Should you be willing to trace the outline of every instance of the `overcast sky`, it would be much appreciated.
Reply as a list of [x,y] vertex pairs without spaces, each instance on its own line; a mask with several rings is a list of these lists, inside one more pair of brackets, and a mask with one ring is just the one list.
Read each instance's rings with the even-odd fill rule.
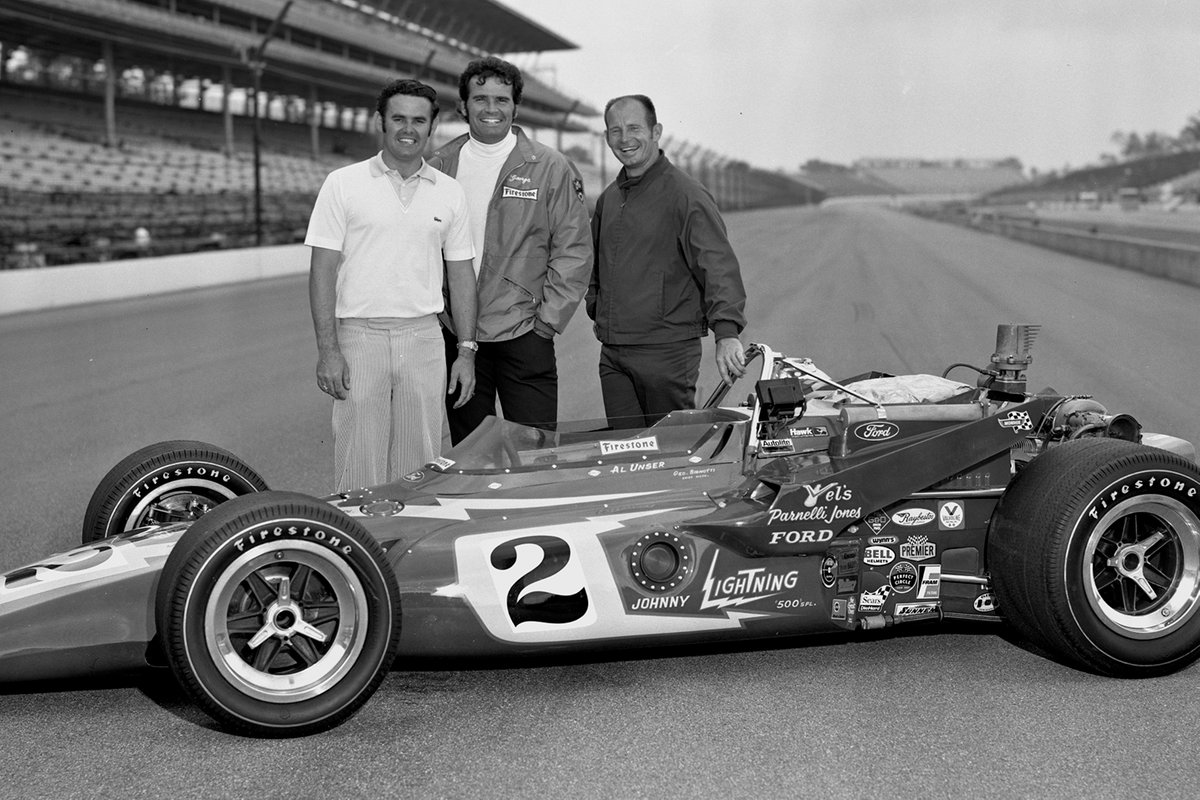
[[1177,134],[1192,114],[1200,114],[1200,4],[1195,0],[499,0],[578,45],[579,50],[515,58],[522,67],[539,69],[539,77],[599,108],[613,95],[641,92],[654,98],[666,134],[761,167],[793,169],[811,157],[846,164],[860,157],[997,158],[1011,156],[1041,170],[1083,166],[1117,150],[1110,138],[1115,130]]

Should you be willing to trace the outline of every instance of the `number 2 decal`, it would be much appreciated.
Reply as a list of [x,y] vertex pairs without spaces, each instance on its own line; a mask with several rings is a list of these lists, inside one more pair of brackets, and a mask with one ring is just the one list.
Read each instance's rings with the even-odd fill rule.
[[526,590],[561,573],[571,560],[571,547],[566,541],[555,536],[531,535],[504,542],[493,550],[490,557],[491,567],[502,573],[518,569],[518,546],[531,545],[541,550],[542,557],[539,563],[521,573],[514,572],[509,577],[512,581],[507,593],[506,604],[508,614],[514,627],[526,622],[537,622],[553,624],[566,624],[580,619],[587,613],[589,606],[587,590],[582,586],[572,594],[561,594],[544,590]]

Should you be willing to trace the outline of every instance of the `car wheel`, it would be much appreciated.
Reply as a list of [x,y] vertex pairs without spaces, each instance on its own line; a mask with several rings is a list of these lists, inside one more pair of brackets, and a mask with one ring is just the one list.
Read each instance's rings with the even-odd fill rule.
[[398,584],[379,544],[354,520],[325,503],[298,493],[269,492],[231,500],[201,518],[185,532],[166,562],[157,593],[157,626],[170,668],[187,693],[216,720],[233,731],[265,736],[299,736],[334,727],[353,713],[380,686],[394,658],[401,630]]
[[988,541],[988,560],[1000,610],[1022,634],[1066,662],[1107,675],[1143,678],[1172,672],[1200,657],[1200,470],[1197,465],[1172,453],[1121,440],[1094,438],[1063,444],[1034,459],[1015,479],[997,507]]
[[231,453],[206,443],[194,441],[167,441],[143,448],[124,459],[111,469],[98,484],[87,507],[82,528],[82,543],[86,543],[139,527],[193,520],[217,505],[235,497],[267,490],[267,485],[256,472]]

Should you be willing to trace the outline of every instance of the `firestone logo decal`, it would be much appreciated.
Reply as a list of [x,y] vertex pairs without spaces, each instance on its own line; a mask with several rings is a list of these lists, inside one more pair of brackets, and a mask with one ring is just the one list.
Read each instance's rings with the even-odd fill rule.
[[524,190],[517,189],[507,186],[503,187],[502,197],[537,201],[539,190],[536,188]]
[[647,437],[616,441],[599,441],[601,455],[609,455],[627,452],[658,452],[657,438],[653,436]]
[[900,430],[899,426],[892,422],[886,421],[876,421],[859,424],[854,430],[855,438],[866,441],[885,441],[896,437]]
[[1200,489],[1194,480],[1186,476],[1172,473],[1133,476],[1099,496],[1087,513],[1091,519],[1098,520],[1102,514],[1134,493],[1150,492],[1160,494],[1168,494],[1182,500],[1195,500],[1200,493]]

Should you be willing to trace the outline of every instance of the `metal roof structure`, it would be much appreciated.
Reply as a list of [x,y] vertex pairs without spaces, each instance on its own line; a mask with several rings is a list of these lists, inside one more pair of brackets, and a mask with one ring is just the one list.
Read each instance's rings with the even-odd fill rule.
[[[575,45],[493,0],[375,0],[369,5],[352,0],[293,0],[264,52],[261,86],[265,92],[309,98],[351,107],[371,106],[379,87],[398,77],[416,77],[435,87],[447,109],[457,100],[457,77],[469,60],[487,52],[517,52],[571,48]],[[257,50],[286,0],[5,0],[0,5],[0,39],[8,46],[18,45],[81,58],[100,59],[105,52],[111,53],[118,71],[133,66],[249,86]],[[570,118],[598,116],[600,112],[527,75],[521,115],[526,124],[572,131],[587,130],[586,124]]]

